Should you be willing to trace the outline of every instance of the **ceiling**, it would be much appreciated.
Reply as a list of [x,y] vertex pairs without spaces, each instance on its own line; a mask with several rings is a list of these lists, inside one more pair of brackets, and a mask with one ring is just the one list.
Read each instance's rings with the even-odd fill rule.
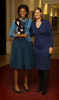
[[52,7],[55,8],[59,8],[59,3],[57,4],[55,3],[50,5],[54,6]]

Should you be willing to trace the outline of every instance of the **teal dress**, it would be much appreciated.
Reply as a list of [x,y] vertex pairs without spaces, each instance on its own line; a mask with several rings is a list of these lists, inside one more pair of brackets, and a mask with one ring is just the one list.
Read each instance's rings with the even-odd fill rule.
[[11,27],[9,35],[10,37],[14,37],[13,44],[12,43],[11,57],[11,62],[10,66],[11,68],[20,69],[28,70],[34,67],[34,58],[33,49],[33,45],[32,41],[30,37],[30,32],[29,31],[31,23],[32,22],[31,19],[27,19],[27,20],[28,21],[24,22],[20,20],[20,21],[22,25],[23,27],[24,25],[25,31],[24,35],[25,33],[28,34],[28,38],[16,38],[15,34],[14,36],[14,32],[16,29],[18,33],[17,27],[15,23],[15,21],[13,21],[13,23]]

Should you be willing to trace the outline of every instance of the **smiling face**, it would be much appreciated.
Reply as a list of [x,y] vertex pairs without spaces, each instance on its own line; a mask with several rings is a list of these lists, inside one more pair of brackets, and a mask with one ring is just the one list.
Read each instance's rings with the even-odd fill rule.
[[24,19],[26,18],[27,13],[25,9],[23,8],[21,8],[19,13],[21,18]]
[[37,20],[38,19],[42,17],[42,11],[41,13],[39,9],[37,9],[38,10],[35,10],[34,16]]

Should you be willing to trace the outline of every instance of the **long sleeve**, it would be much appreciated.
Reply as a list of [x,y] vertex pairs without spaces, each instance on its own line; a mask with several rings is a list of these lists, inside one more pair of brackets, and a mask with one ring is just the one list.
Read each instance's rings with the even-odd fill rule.
[[47,28],[49,33],[50,43],[50,47],[53,47],[53,36],[52,29],[50,25],[49,21],[47,21]]
[[27,23],[25,25],[25,34],[28,34],[29,37],[30,34],[30,30],[29,32],[32,21],[31,19],[28,19]]
[[25,30],[24,34],[28,34],[28,38],[25,38],[29,41],[32,41],[30,35],[30,29],[32,21],[33,20],[29,19],[28,20],[25,26]]
[[30,34],[30,30],[29,32],[32,21],[31,19],[28,19],[27,23],[25,25],[25,32],[23,33],[28,34],[29,37]]
[[16,28],[15,22],[13,21],[9,34],[10,37],[16,37],[14,34],[14,32]]
[[31,24],[30,31],[30,35],[31,37],[34,36],[33,29],[32,30],[33,26],[32,23],[33,25],[33,21]]

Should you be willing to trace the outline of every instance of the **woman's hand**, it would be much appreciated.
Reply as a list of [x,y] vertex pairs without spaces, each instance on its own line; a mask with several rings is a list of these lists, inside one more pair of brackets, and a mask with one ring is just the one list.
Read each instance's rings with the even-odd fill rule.
[[23,34],[24,38],[28,38],[28,34]]
[[53,52],[53,48],[51,47],[49,47],[49,54],[52,54]]

